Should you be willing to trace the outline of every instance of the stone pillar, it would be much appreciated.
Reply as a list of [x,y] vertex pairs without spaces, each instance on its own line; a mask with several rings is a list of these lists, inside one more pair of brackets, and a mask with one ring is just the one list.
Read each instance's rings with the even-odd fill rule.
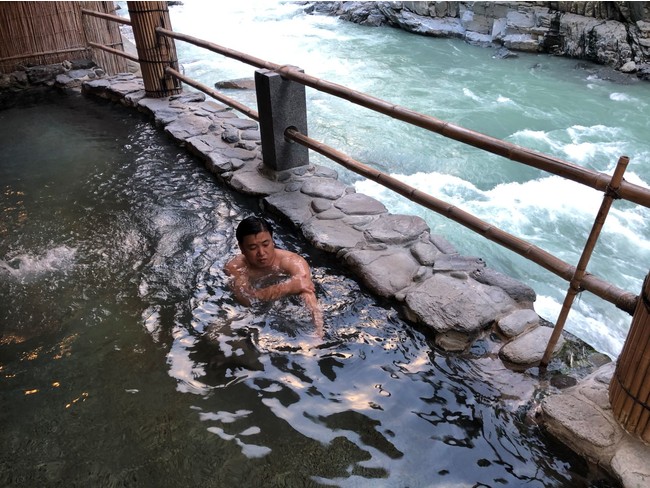
[[264,164],[275,171],[280,171],[309,164],[308,148],[286,139],[284,133],[287,128],[294,128],[303,134],[307,136],[306,94],[304,85],[284,78],[279,74],[273,71],[260,69],[255,71],[255,81],[262,148],[262,155]]
[[161,98],[181,93],[182,89],[180,81],[165,73],[165,68],[169,66],[178,71],[178,62],[174,39],[158,35],[155,30],[157,26],[172,30],[167,1],[128,1],[127,4],[132,25],[143,80],[145,87],[146,96],[152,98]]

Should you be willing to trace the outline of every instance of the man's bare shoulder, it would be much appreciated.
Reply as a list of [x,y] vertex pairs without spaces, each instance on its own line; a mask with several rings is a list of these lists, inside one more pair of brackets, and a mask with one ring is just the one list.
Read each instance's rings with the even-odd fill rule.
[[224,267],[225,272],[231,275],[241,268],[246,265],[245,261],[245,257],[243,255],[239,254],[226,263]]
[[290,251],[277,249],[276,252],[280,259],[278,260],[280,269],[286,272],[295,272],[301,270],[310,270],[307,262],[302,256]]

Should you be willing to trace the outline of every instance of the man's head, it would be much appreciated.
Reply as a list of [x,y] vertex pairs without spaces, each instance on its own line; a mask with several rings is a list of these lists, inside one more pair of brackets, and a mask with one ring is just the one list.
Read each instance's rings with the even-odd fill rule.
[[268,232],[272,238],[273,234],[273,229],[270,223],[262,217],[251,216],[242,220],[239,224],[236,230],[236,239],[241,247],[244,237],[257,234],[261,232]]
[[275,248],[273,240],[273,230],[271,224],[263,218],[253,216],[242,220],[238,226],[236,232],[236,237],[241,251],[247,261],[252,267],[259,268],[267,267],[273,265],[275,254]]

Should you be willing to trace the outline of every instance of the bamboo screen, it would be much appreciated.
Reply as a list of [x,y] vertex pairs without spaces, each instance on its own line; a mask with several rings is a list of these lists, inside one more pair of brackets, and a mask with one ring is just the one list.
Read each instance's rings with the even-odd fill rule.
[[91,59],[110,74],[127,71],[126,62],[123,58],[89,48],[86,41],[93,41],[122,50],[122,41],[119,27],[116,23],[80,14],[82,8],[108,13],[115,13],[115,3],[111,1],[81,2],[14,2],[0,1],[0,73],[9,73],[26,66],[54,64],[73,59]]
[[646,443],[650,445],[650,274],[647,274],[645,281],[625,344],[619,357],[613,377],[610,384],[609,397],[614,416],[625,430],[637,436]]

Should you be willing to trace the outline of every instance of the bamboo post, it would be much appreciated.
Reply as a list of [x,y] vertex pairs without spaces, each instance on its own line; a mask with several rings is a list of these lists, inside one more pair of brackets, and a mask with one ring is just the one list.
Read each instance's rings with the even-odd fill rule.
[[159,36],[156,31],[156,26],[171,29],[171,23],[167,3],[163,1],[127,1],[130,16],[146,94],[150,98],[160,98],[178,94],[182,91],[181,82],[165,72],[165,68],[170,67],[178,71],[178,62],[174,40],[165,36]]
[[637,436],[643,441],[650,444],[650,272],[646,277],[627,338],[617,362],[616,368],[609,387],[609,398],[613,414],[622,427],[629,433]]
[[545,368],[548,364],[561,334],[573,302],[575,297],[581,290],[581,283],[586,272],[587,266],[613,201],[617,196],[617,191],[621,184],[625,170],[629,162],[628,156],[620,156],[618,162],[604,196],[590,233],[575,271],[569,285],[561,310],[539,366]]

